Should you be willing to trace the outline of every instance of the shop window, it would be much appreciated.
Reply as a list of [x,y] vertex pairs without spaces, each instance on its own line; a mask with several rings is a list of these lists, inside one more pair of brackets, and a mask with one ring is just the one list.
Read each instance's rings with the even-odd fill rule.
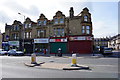
[[85,15],[84,17],[84,21],[88,21],[88,16]]

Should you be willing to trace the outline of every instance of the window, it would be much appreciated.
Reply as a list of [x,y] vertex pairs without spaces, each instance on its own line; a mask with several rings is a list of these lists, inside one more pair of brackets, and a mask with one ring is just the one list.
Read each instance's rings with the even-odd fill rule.
[[26,37],[26,33],[24,31],[24,39]]
[[61,36],[64,36],[64,29],[61,29]]
[[56,19],[58,18],[54,19],[54,24],[58,24],[58,19]]
[[62,28],[56,28],[58,29],[54,29],[54,36],[61,37],[59,36],[64,36],[64,29]]
[[82,26],[82,34],[85,34],[85,26]]
[[27,28],[28,24],[25,24],[25,28]]
[[38,30],[37,33],[38,35],[36,36],[41,37],[45,37],[46,35],[46,30]]
[[31,32],[29,32],[29,38],[31,38]]
[[86,34],[90,34],[90,26],[86,26]]
[[64,19],[62,17],[60,20],[60,23],[64,23]]
[[16,30],[16,26],[14,24],[13,29],[14,30]]
[[19,39],[19,37],[18,33],[13,33],[12,35],[12,39]]
[[29,38],[29,32],[26,32],[26,38]]
[[88,21],[88,16],[84,16],[84,21]]
[[47,23],[46,19],[43,24],[44,25],[46,25],[46,21]]
[[38,21],[38,25],[41,25],[41,21]]
[[29,23],[28,27],[30,28],[31,27],[31,23]]
[[17,24],[16,29],[17,30],[19,30],[19,26]]

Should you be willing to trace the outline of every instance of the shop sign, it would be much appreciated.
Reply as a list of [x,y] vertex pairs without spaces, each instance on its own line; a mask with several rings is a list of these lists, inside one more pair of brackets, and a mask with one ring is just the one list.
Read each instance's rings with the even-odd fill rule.
[[24,42],[24,44],[31,44],[31,42]]
[[78,40],[92,40],[92,37],[88,36],[82,36],[80,37],[72,37],[68,38],[71,40],[69,41]]
[[48,38],[42,38],[40,39],[34,39],[34,43],[49,43]]
[[50,42],[67,42],[67,38],[63,38],[65,39],[50,39]]
[[19,46],[19,41],[9,41],[9,45],[12,46]]

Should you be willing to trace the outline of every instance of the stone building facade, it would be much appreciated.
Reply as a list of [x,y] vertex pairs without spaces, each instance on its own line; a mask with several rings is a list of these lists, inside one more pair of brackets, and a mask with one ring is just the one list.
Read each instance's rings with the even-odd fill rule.
[[[39,19],[38,17],[37,22],[32,22],[30,18],[26,18],[24,24],[16,20],[14,21],[12,25],[6,25],[5,30],[5,36],[8,37],[8,38],[3,41],[7,41],[10,45],[10,43],[13,45],[12,43],[16,43],[16,45],[19,50],[23,50],[24,47],[28,53],[37,52],[39,53],[44,51],[42,50],[46,50],[50,52],[48,53],[57,53],[58,48],[60,48],[62,49],[62,53],[70,53],[74,52],[79,53],[92,53],[93,49],[93,35],[92,30],[93,32],[92,24],[91,15],[88,9],[89,8],[85,8],[76,16],[74,16],[74,10],[72,6],[69,11],[69,15],[67,18],[61,11],[57,11],[51,20],[47,19],[44,14],[40,14]],[[16,48],[14,47],[10,46],[13,48]],[[9,42],[12,41],[14,42]]]

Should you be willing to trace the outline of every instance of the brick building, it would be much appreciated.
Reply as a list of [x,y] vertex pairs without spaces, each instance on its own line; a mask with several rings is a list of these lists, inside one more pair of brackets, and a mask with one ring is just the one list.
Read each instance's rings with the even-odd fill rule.
[[[23,49],[23,45],[27,52],[27,53],[38,52],[43,52],[44,49],[46,49],[51,53],[56,53],[58,52],[58,48],[60,48],[62,49],[62,53],[70,53],[74,52],[79,53],[92,53],[93,49],[93,37],[92,30],[93,30],[92,26],[91,15],[89,12],[88,8],[84,8],[77,16],[74,16],[74,10],[72,6],[69,11],[69,15],[67,18],[61,11],[57,11],[53,17],[53,19],[52,20],[48,20],[45,16],[44,14],[40,14],[39,18],[38,18],[37,22],[32,22],[30,18],[26,18],[26,19],[23,25],[22,26],[21,22],[15,20],[14,22],[9,28],[5,27],[5,36],[7,36],[9,37],[9,41],[8,39],[4,41],[8,41],[10,44],[10,41],[17,41],[16,44],[18,49],[22,50]],[[19,43],[19,47],[18,45]],[[13,48],[15,48],[14,46]]]

